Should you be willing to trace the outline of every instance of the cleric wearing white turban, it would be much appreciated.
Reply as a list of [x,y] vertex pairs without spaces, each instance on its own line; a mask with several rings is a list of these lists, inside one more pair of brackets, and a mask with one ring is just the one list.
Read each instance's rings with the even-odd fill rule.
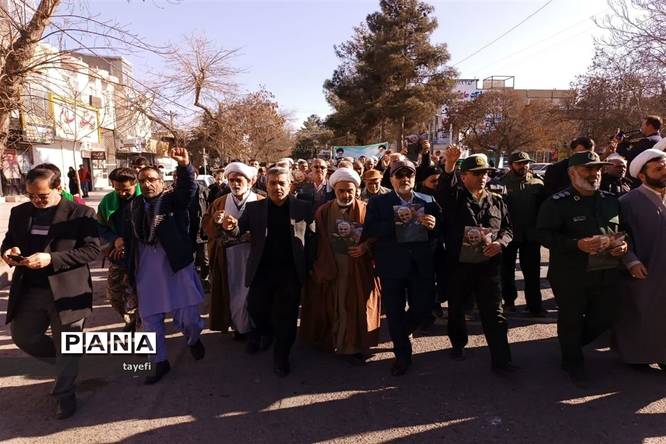
[[228,242],[221,224],[227,215],[239,220],[245,210],[247,204],[264,198],[252,191],[252,186],[257,175],[257,169],[241,162],[231,162],[224,168],[224,176],[228,178],[230,191],[215,200],[209,207],[202,221],[202,225],[208,236],[208,250],[210,261],[211,300],[210,305],[210,330],[226,332],[232,327],[236,336],[241,336],[249,332],[252,326],[247,309],[247,297],[249,289],[245,285],[244,277],[248,259],[251,250],[249,242]]
[[652,160],[659,158],[666,157],[666,152],[655,148],[651,148],[644,151],[633,159],[631,162],[629,169],[630,174],[634,177],[639,178],[638,174],[639,174],[645,165]]
[[357,172],[352,169],[348,168],[338,168],[329,178],[329,184],[334,190],[336,183],[343,181],[354,183],[357,188],[360,187],[361,181],[360,177]]
[[240,174],[250,181],[251,181],[256,177],[258,172],[257,168],[247,165],[241,162],[231,162],[225,167],[224,172],[224,177],[228,178],[229,174],[234,173]]
[[656,363],[662,371],[666,371],[666,324],[664,320],[666,313],[666,299],[663,292],[666,287],[666,228],[666,152],[652,148],[643,151],[630,162],[630,174],[641,180],[642,184],[619,199],[623,224],[630,240],[628,253],[622,259],[629,274],[620,283],[621,296],[616,313],[622,313],[614,326],[616,348],[623,362],[641,368],[647,368]]

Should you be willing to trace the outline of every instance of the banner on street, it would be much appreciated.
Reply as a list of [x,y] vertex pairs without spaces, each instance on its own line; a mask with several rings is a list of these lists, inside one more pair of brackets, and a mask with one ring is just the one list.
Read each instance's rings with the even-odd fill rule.
[[[387,149],[389,149],[390,144],[386,142],[360,146],[333,146],[333,154],[335,158],[346,157],[352,157],[356,159],[362,156],[376,156],[379,160]],[[342,153],[337,152],[342,149]]]

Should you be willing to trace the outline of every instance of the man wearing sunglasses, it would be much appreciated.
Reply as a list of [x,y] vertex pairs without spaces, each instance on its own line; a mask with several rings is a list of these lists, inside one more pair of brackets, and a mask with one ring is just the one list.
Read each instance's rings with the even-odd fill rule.
[[[56,364],[56,381],[51,393],[57,398],[56,418],[63,419],[70,416],[76,411],[76,401],[74,385],[78,372],[79,355],[61,354],[60,345],[61,332],[82,332],[85,318],[92,312],[92,283],[88,264],[96,259],[100,252],[95,213],[91,208],[72,202],[62,197],[58,191],[59,177],[53,170],[45,168],[33,168],[26,177],[26,190],[30,201],[13,208],[10,214],[9,227],[1,247],[2,258],[8,265],[16,267],[12,280],[6,322],[11,324],[12,339],[19,348],[30,355],[47,362]],[[52,332],[50,336],[45,333],[50,326]]]
[[[414,164],[407,160],[397,160],[392,163],[390,168],[392,192],[374,197],[369,201],[364,226],[363,237],[374,242],[375,248],[374,255],[377,273],[381,282],[383,304],[386,309],[390,335],[394,345],[395,360],[391,370],[393,376],[405,375],[411,364],[412,349],[409,337],[423,321],[431,310],[435,292],[434,273],[434,255],[441,223],[441,209],[431,196],[414,192],[416,171]],[[421,228],[423,236],[411,236],[409,240],[401,239],[398,235],[400,230],[407,228],[406,224],[398,222],[400,210],[405,208],[416,209],[414,224],[410,224],[408,228],[412,234],[418,234],[415,229]],[[404,310],[407,302],[410,309]]]
[[[501,307],[500,272],[502,251],[512,241],[512,231],[506,206],[500,195],[487,191],[488,172],[494,170],[489,164],[485,155],[476,154],[463,159],[460,165],[461,175],[457,176],[455,170],[456,164],[462,153],[461,149],[453,145],[444,151],[445,170],[440,179],[436,196],[445,214],[444,234],[446,249],[445,268],[449,273],[449,292],[448,333],[452,344],[451,359],[463,360],[468,337],[465,315],[465,300],[470,293],[474,296],[478,306],[485,337],[491,353],[492,370],[503,375],[513,370],[507,335],[508,326]],[[490,236],[486,237],[481,253],[475,261],[470,261],[461,254],[466,226],[470,231],[481,232],[473,228],[489,229]]]
[[311,169],[312,169],[309,180],[302,185],[297,194],[297,198],[311,202],[313,206],[313,211],[314,211],[333,197],[327,192],[327,162],[322,159],[313,159]]

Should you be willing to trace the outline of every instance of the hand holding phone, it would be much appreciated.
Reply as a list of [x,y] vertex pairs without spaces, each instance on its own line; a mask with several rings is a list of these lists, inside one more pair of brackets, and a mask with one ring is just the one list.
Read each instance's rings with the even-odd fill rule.
[[3,252],[2,258],[8,265],[13,266],[18,266],[21,261],[25,259],[21,254],[21,250],[17,247],[13,247]]

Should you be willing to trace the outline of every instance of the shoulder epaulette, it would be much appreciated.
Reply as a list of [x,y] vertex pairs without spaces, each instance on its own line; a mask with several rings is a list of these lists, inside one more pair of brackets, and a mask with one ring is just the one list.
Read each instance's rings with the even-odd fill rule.
[[571,194],[569,190],[564,190],[557,193],[552,196],[553,199],[556,200],[563,198],[569,197]]

